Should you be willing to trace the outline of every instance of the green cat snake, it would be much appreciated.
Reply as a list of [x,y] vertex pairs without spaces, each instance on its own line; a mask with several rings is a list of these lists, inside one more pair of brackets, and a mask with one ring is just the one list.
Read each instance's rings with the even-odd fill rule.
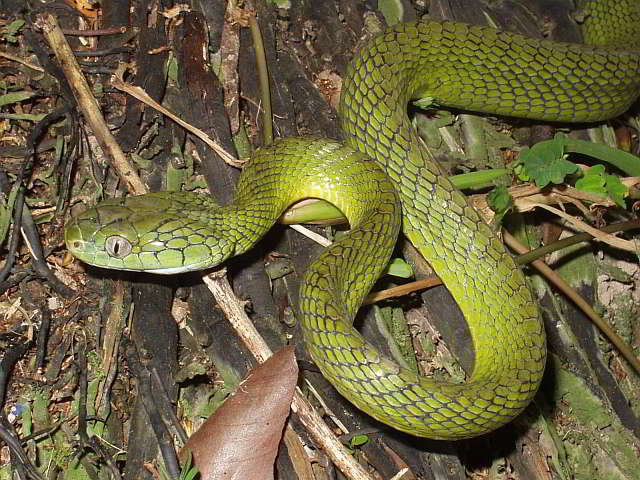
[[[413,99],[427,96],[444,106],[471,111],[557,122],[594,122],[620,115],[637,99],[640,89],[640,56],[635,46],[640,9],[635,1],[603,0],[582,2],[585,37],[592,45],[557,43],[486,28],[450,22],[407,23],[395,25],[365,45],[351,63],[344,78],[339,114],[345,145],[326,139],[286,138],[258,151],[243,171],[232,204],[221,208],[206,196],[187,193],[161,193],[106,201],[69,221],[64,234],[68,249],[83,262],[107,268],[168,273],[210,268],[252,247],[292,203],[304,197],[318,197],[333,203],[345,213],[352,227],[349,235],[329,247],[306,271],[300,293],[300,319],[310,354],[328,380],[355,405],[377,419],[403,432],[436,439],[458,439],[478,436],[508,423],[528,405],[538,388],[545,368],[546,339],[536,304],[522,274],[503,245],[421,145],[407,115],[407,105]],[[459,384],[420,377],[379,354],[351,325],[359,305],[385,267],[401,226],[404,233],[432,266],[452,294],[467,319],[475,353],[475,364],[467,382]]]

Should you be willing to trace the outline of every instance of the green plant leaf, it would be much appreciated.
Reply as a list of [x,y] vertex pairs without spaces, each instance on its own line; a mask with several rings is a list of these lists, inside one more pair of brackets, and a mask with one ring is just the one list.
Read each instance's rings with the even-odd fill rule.
[[597,194],[606,194],[606,189],[605,187],[606,183],[605,179],[601,176],[597,175],[585,175],[585,176],[576,181],[575,188],[581,191]]
[[384,17],[388,25],[394,25],[401,22],[403,18],[404,12],[404,7],[403,3],[399,0],[379,0],[378,3],[378,8]]
[[522,180],[533,180],[537,187],[543,188],[550,183],[559,184],[563,183],[566,176],[577,172],[579,168],[577,165],[565,159],[565,144],[564,137],[558,136],[552,140],[539,143],[530,148],[526,148],[521,151],[517,163],[522,167],[517,172]]
[[495,224],[500,224],[503,218],[512,208],[514,204],[513,198],[505,185],[498,186],[487,195],[487,202],[489,206],[496,214],[494,220]]
[[199,470],[193,464],[193,455],[191,450],[187,449],[187,455],[182,465],[180,476],[180,480],[193,480],[199,474]]
[[601,164],[597,164],[583,172],[583,177],[577,180],[575,186],[576,189],[593,194],[611,198],[619,207],[626,208],[626,203],[624,199],[629,194],[629,190],[627,186],[621,183],[617,176],[606,174],[605,166]]
[[489,185],[494,181],[505,175],[511,173],[509,169],[504,168],[502,169],[488,169],[455,175],[449,178],[458,189],[475,188],[483,187]]
[[15,20],[9,24],[6,28],[7,32],[11,34],[15,34],[18,33],[21,28],[25,25],[25,21],[23,20]]
[[551,142],[563,141],[564,145],[564,149],[566,153],[576,153],[589,156],[598,160],[614,166],[630,176],[640,176],[640,163],[637,156],[607,145],[588,141],[570,138],[559,132]]
[[365,444],[369,441],[369,437],[366,435],[361,434],[357,435],[354,435],[351,439],[349,443],[350,447],[357,447]]
[[11,190],[7,200],[0,199],[0,245],[3,244],[8,232],[12,219],[13,210],[18,192],[19,191],[19,187],[14,186]]
[[384,274],[386,274],[401,278],[411,278],[414,274],[412,267],[406,262],[402,259],[397,257],[393,257],[390,261]]
[[0,95],[0,107],[11,104],[18,103],[27,99],[32,98],[35,94],[34,92],[22,91],[18,91]]
[[413,102],[414,105],[422,109],[428,110],[429,109],[434,108],[437,104],[435,101],[434,97],[430,97],[426,97],[420,98],[414,101]]
[[619,178],[613,175],[606,175],[606,187],[608,196],[619,206],[626,209],[626,203],[625,199],[629,194],[629,187],[625,185],[620,182]]

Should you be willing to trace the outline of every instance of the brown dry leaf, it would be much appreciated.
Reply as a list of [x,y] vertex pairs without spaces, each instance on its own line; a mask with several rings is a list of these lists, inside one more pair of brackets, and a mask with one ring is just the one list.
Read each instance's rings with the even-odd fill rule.
[[276,353],[264,363],[254,368],[236,390],[212,416],[190,437],[181,453],[183,459],[188,448],[193,454],[193,461],[200,471],[202,480],[240,479],[269,480],[274,479],[274,463],[285,422],[288,416],[298,374],[293,347],[286,347]]

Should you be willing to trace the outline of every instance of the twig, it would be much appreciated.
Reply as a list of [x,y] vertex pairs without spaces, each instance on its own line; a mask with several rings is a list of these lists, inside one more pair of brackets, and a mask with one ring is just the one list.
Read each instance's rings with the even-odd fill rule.
[[126,184],[129,191],[135,194],[147,193],[147,189],[110,131],[103,117],[99,106],[80,68],[70,47],[66,41],[54,15],[46,13],[38,15],[36,25],[42,29],[45,38],[54,52],[61,66],[78,104],[79,108],[93,132],[103,151],[111,158],[114,169]]
[[568,221],[581,230],[590,234],[593,238],[616,248],[632,253],[637,253],[639,249],[634,243],[614,236],[601,231],[591,226],[575,217],[564,212],[556,208],[544,204],[531,202],[531,206],[542,208]]
[[[317,444],[322,447],[329,458],[335,463],[345,476],[352,480],[372,480],[372,478],[364,469],[347,451],[304,396],[298,387],[295,392],[291,407],[293,411],[297,413],[302,423]],[[244,311],[241,303],[236,297],[228,282],[225,268],[206,276],[203,279],[239,336],[257,361],[261,363],[271,356],[272,352],[255,328],[253,324]]]
[[31,69],[37,71],[42,72],[46,71],[41,67],[30,63],[17,56],[13,55],[9,53],[0,51],[0,56],[21,64]]
[[314,479],[315,477],[309,456],[307,454],[300,438],[289,422],[287,422],[283,438],[286,445],[288,454],[294,470],[298,479]]
[[[542,261],[538,259],[530,263],[537,270],[551,283],[573,301],[605,335],[616,347],[639,375],[640,373],[640,362],[629,347],[606,323],[581,296],[576,293],[563,279]],[[519,254],[525,254],[529,250],[507,231],[503,229],[503,237],[506,244]]]
[[333,243],[331,241],[319,234],[299,224],[290,224],[289,227],[322,246],[327,247]]
[[[513,186],[508,188],[508,192],[514,198],[514,210],[522,213],[534,210],[537,203],[546,204],[556,204],[564,202],[571,202],[579,208],[583,209],[582,201],[587,202],[593,205],[599,205],[607,207],[616,205],[611,199],[587,192],[582,191],[567,185],[559,185],[551,187],[539,188],[532,184],[522,184]],[[488,205],[486,200],[487,194],[482,194],[472,195],[469,197],[472,204],[479,212],[485,220],[489,223],[493,220],[495,213]],[[624,177],[619,181],[630,188],[639,182],[639,177]]]
[[199,138],[208,145],[228,164],[239,169],[244,165],[245,161],[239,160],[224,150],[224,148],[213,140],[203,131],[185,122],[165,108],[153,100],[142,88],[128,84],[123,79],[123,75],[127,65],[122,63],[114,73],[111,82],[113,87],[130,95],[163,114]]
[[363,305],[372,304],[387,299],[402,296],[416,291],[430,288],[442,284],[442,282],[438,276],[431,276],[430,277],[403,285],[398,286],[372,293],[366,296],[363,302]]
[[[588,233],[580,233],[556,241],[530,251],[517,257],[516,262],[520,265],[524,265],[530,263],[534,260],[556,251],[558,251],[581,242],[588,241],[594,238]],[[630,221],[622,222],[609,225],[600,229],[600,231],[610,234],[635,229],[640,229],[640,220],[632,220]]]
[[36,367],[39,373],[44,373],[45,364],[47,349],[47,341],[49,337],[49,333],[51,321],[51,312],[44,301],[43,301],[40,307],[41,317],[41,323],[37,333],[36,350]]
[[109,28],[102,29],[90,30],[68,29],[62,30],[64,35],[77,36],[90,37],[111,35],[118,34],[123,34],[127,32],[130,27],[126,26],[117,26]]
[[329,416],[336,425],[343,433],[342,437],[350,433],[348,429],[344,424],[335,414],[326,403],[321,395],[317,391],[311,382],[307,379],[305,379],[305,383],[310,392],[319,403],[322,408],[327,416]]

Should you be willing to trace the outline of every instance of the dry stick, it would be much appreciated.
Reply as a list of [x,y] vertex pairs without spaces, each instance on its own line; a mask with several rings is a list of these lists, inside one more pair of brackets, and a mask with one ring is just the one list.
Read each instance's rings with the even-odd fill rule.
[[[327,455],[346,477],[352,480],[373,480],[360,464],[351,456],[297,387],[291,405],[292,410],[298,414],[300,420],[314,440],[324,450]],[[261,363],[271,356],[272,352],[255,328],[253,324],[246,314],[228,282],[225,268],[209,275],[203,276],[203,280],[239,336],[257,361]]]
[[63,30],[64,35],[90,37],[103,36],[128,33],[126,32],[131,28],[130,27],[124,26],[114,27],[102,29],[90,30],[66,29]]
[[427,278],[415,281],[408,284],[398,286],[375,292],[366,296],[363,302],[363,305],[372,304],[387,299],[406,295],[413,292],[430,288],[442,284],[442,282],[438,276],[429,276]]
[[[609,339],[631,365],[638,374],[640,374],[640,362],[629,347],[625,343],[604,321],[581,296],[576,293],[563,279],[541,260],[535,260],[530,263],[538,271],[557,288],[573,301]],[[519,254],[525,254],[529,250],[507,231],[503,229],[503,237],[506,244]]]
[[556,208],[544,204],[531,202],[532,206],[544,209],[566,220],[571,223],[576,227],[593,236],[594,239],[610,245],[616,248],[632,253],[638,253],[639,248],[634,242],[628,241],[607,233],[601,231],[591,226],[571,215],[567,214]]
[[53,15],[45,13],[37,16],[36,27],[41,28],[45,38],[54,52],[59,62],[76,99],[79,108],[104,152],[111,157],[111,162],[116,172],[127,185],[128,190],[135,194],[142,194],[148,192],[146,187],[120,148],[110,131],[101,113],[100,108],[58,24],[56,19]]
[[[520,265],[526,265],[534,260],[556,251],[569,247],[578,243],[592,240],[593,236],[588,233],[579,233],[537,248],[517,257],[516,262]],[[634,229],[640,229],[640,220],[630,220],[613,224],[600,228],[600,231],[611,234]]]
[[183,121],[179,117],[156,102],[140,87],[128,84],[123,79],[123,75],[127,65],[122,63],[116,70],[112,78],[111,83],[113,87],[128,94],[163,114],[190,132],[204,142],[222,158],[224,162],[234,167],[241,168],[246,161],[236,159],[221,146],[212,139],[203,131]]
[[309,479],[311,480],[315,478],[311,461],[298,434],[291,425],[291,422],[287,422],[286,425],[283,438],[287,448],[287,453],[290,459],[295,473],[298,479],[304,480]]
[[32,64],[25,60],[15,55],[5,52],[1,52],[0,50],[0,57],[6,58],[13,61],[21,64],[33,70],[41,72],[42,72],[46,71],[41,67],[37,65]]

